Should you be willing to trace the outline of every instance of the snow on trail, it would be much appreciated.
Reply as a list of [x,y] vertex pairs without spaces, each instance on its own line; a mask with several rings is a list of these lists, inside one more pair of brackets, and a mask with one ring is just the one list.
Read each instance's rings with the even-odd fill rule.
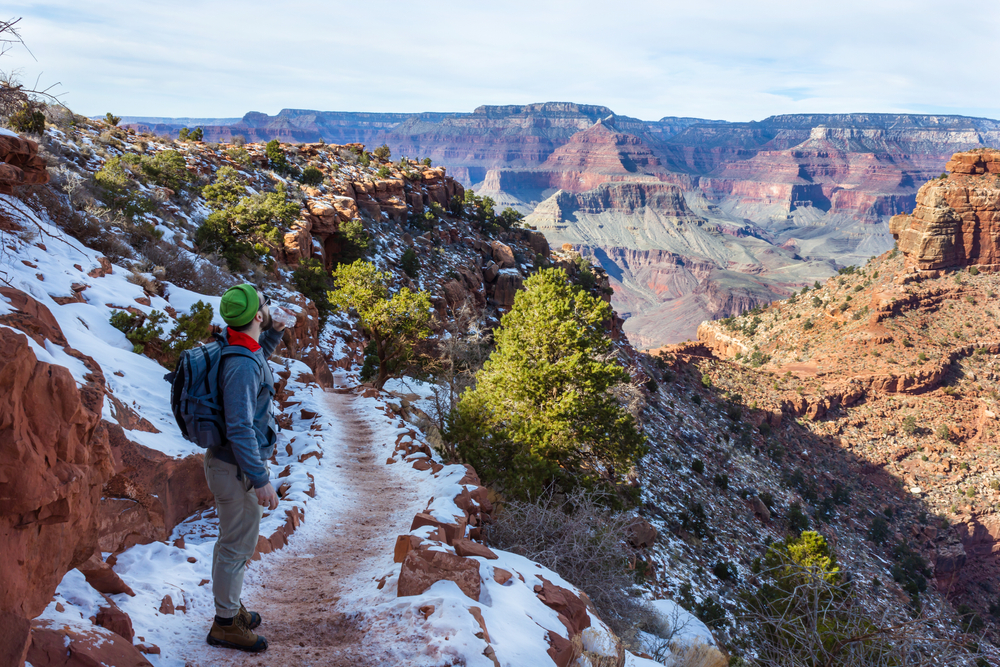
[[413,514],[420,509],[417,491],[396,472],[398,466],[385,466],[385,457],[392,447],[384,415],[373,414],[354,395],[328,392],[328,414],[321,415],[325,430],[323,466],[316,478],[318,497],[310,503],[303,523],[285,548],[251,564],[244,588],[244,604],[262,614],[263,622],[258,630],[269,640],[269,650],[257,655],[207,646],[205,640],[212,618],[187,617],[193,633],[183,659],[193,667],[224,665],[371,665],[404,664],[420,648],[400,642],[395,628],[391,640],[380,633],[381,624],[371,624],[364,616],[378,590],[372,572],[381,572],[391,561],[395,536],[408,531]]

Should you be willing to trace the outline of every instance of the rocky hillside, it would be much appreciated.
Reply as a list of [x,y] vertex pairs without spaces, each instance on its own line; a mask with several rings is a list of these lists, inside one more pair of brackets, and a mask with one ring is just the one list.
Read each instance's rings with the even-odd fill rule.
[[[997,463],[998,421],[996,355],[1000,353],[1000,332],[995,321],[1000,280],[995,273],[994,224],[1000,209],[997,151],[982,150],[955,154],[947,164],[951,173],[921,186],[913,214],[895,216],[890,225],[899,247],[783,300],[733,317],[700,324],[698,334],[703,368],[713,368],[712,385],[736,394],[770,420],[789,421],[808,439],[851,466],[861,478],[881,484],[888,491],[879,502],[894,505],[894,530],[930,563],[934,586],[957,604],[967,604],[992,624],[1000,596],[995,584],[1000,548],[1000,468]],[[811,467],[815,465],[813,448],[796,446],[785,453]],[[830,481],[848,479],[829,463],[822,464]]]

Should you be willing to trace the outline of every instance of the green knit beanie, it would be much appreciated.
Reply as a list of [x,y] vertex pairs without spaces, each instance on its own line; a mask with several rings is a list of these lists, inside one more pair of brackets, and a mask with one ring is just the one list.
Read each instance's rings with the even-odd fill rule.
[[254,317],[260,306],[260,302],[256,288],[250,284],[241,284],[228,289],[222,297],[220,307],[220,313],[225,322],[230,326],[241,327],[249,323]]

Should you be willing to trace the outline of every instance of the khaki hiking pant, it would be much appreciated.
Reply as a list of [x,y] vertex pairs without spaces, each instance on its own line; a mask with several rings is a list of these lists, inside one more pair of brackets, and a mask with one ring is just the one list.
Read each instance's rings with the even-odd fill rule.
[[238,614],[241,604],[241,594],[246,563],[253,556],[258,540],[259,528],[264,509],[258,502],[252,483],[243,474],[237,479],[238,467],[214,457],[207,451],[204,461],[207,484],[214,495],[219,524],[219,536],[214,548],[212,568],[212,582],[217,616],[224,618],[232,618]]

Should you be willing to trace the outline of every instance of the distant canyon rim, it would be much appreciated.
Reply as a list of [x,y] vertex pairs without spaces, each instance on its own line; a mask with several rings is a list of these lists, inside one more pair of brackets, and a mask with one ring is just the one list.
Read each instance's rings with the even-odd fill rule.
[[125,126],[176,137],[181,127],[203,127],[206,142],[229,142],[241,134],[247,141],[362,143],[370,150],[384,142],[395,157],[430,158],[466,186],[520,212],[556,246],[568,243],[601,264],[611,277],[614,308],[626,319],[624,329],[635,346],[648,349],[693,338],[700,322],[729,316],[789,295],[793,291],[893,247],[889,218],[913,211],[919,187],[941,174],[952,153],[1000,145],[1000,121],[962,116],[864,113],[781,115],[750,123],[668,116],[652,122],[619,115],[605,106],[552,102],[526,105],[482,106],[469,113],[360,113],[285,109],[273,116],[252,111],[240,119],[183,119],[123,117]]

